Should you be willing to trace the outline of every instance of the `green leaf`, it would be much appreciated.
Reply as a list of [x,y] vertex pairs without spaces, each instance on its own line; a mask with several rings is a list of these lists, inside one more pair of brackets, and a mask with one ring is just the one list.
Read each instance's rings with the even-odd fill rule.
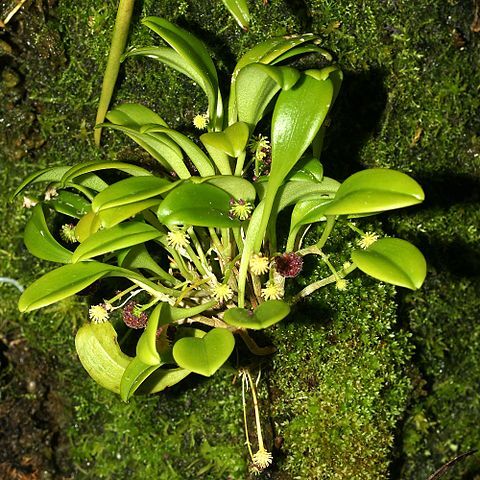
[[221,98],[218,89],[218,81],[216,69],[204,44],[188,31],[184,30],[161,18],[151,16],[142,20],[142,23],[159,35],[179,54],[188,69],[192,69],[196,72],[197,82],[207,95],[209,106],[209,111],[213,126],[217,124],[217,117],[221,118],[222,114]]
[[217,176],[214,176],[203,179],[206,183],[216,186],[227,192],[231,197],[237,200],[242,199],[248,202],[253,203],[256,197],[256,190],[252,183],[242,177],[230,175],[221,175]]
[[116,393],[120,393],[120,382],[125,370],[133,359],[123,353],[120,348],[117,341],[117,334],[114,328],[110,322],[96,324],[92,323],[84,325],[79,329],[76,335],[75,340],[76,351],[83,366],[90,376],[101,386]]
[[100,218],[93,212],[89,211],[80,219],[75,228],[75,234],[79,242],[83,242],[91,235],[97,231],[101,226]]
[[182,368],[166,369],[161,368],[152,373],[138,388],[137,393],[142,394],[150,394],[159,392],[178,383],[185,378],[191,373],[190,371]]
[[289,50],[276,58],[275,60],[271,62],[272,65],[276,65],[280,63],[292,58],[296,56],[308,54],[315,53],[319,54],[329,61],[332,61],[333,57],[329,52],[321,48],[316,45],[300,45],[302,46],[295,47]]
[[86,214],[90,209],[90,204],[83,196],[64,190],[60,190],[56,196],[53,197],[48,201],[43,202],[52,208],[56,211],[74,218],[79,218]]
[[424,257],[420,251],[412,244],[404,240],[393,238],[384,238],[378,240],[365,250],[357,250],[353,251],[351,257],[356,266],[365,273],[379,280],[392,284],[408,288],[414,290],[420,288],[423,283],[426,276],[426,262]]
[[137,129],[146,124],[158,124],[167,127],[166,123],[160,116],[150,109],[141,104],[125,103],[116,107],[108,112],[108,119],[114,124],[127,126]]
[[157,213],[159,220],[166,225],[186,225],[212,227],[226,228],[238,226],[240,222],[229,217],[230,203],[230,195],[222,189],[206,183],[202,183],[198,184],[186,182],[181,185],[170,192],[159,206]]
[[110,228],[137,214],[146,210],[157,206],[162,201],[161,198],[153,198],[133,203],[105,209],[98,212],[97,217],[100,225],[105,229]]
[[285,178],[314,139],[320,128],[331,105],[335,87],[329,77],[323,80],[319,80],[305,73],[292,89],[281,91],[276,103],[272,119],[272,158],[271,169],[265,197],[265,206],[261,225],[258,231],[254,250],[259,251],[269,220],[277,191]]
[[140,133],[152,133],[157,132],[162,133],[169,137],[173,141],[182,149],[195,166],[202,177],[213,175],[215,174],[215,170],[210,159],[205,154],[195,143],[186,136],[172,129],[166,128],[156,125],[145,125],[140,129]]
[[176,184],[165,179],[154,176],[148,177],[132,177],[122,180],[111,185],[96,196],[92,202],[92,210],[95,212],[109,208],[121,206],[158,196],[172,188],[174,188]]
[[290,312],[290,306],[281,300],[270,300],[261,304],[252,312],[243,308],[233,308],[229,309],[225,312],[223,320],[228,324],[240,328],[246,328],[258,330],[268,328],[268,327],[277,323],[286,317]]
[[242,29],[247,30],[249,26],[250,16],[248,6],[246,0],[222,0],[225,5],[231,14]]
[[233,334],[228,330],[221,328],[214,328],[202,338],[182,338],[175,343],[173,347],[173,355],[175,360],[179,366],[188,370],[208,377],[214,374],[225,362],[228,359],[234,348],[235,342]]
[[119,391],[121,399],[126,402],[127,402],[144,381],[160,367],[160,364],[150,365],[143,362],[136,356],[127,367],[121,379]]
[[97,280],[109,274],[116,269],[115,267],[97,262],[87,262],[83,263],[66,265],[49,272],[34,282],[24,291],[19,300],[18,308],[21,312],[30,311],[46,306],[68,297],[82,290],[90,285]]
[[61,183],[65,185],[69,183],[75,183],[74,179],[86,174],[90,174],[95,171],[99,171],[103,170],[112,169],[120,170],[133,176],[149,176],[152,174],[145,169],[137,166],[122,162],[85,162],[69,168],[64,174],[61,179]]
[[212,132],[201,135],[200,139],[206,147],[212,147],[221,151],[232,157],[237,157],[245,150],[249,136],[249,129],[247,124],[243,122],[237,122],[227,127],[223,132]]
[[291,171],[287,178],[290,181],[298,181],[321,182],[323,179],[323,166],[317,158],[307,157],[299,160],[299,161]]
[[108,229],[101,230],[96,232],[91,235],[77,247],[72,256],[72,263],[74,263],[94,257],[106,253],[115,251],[152,240],[159,237],[161,233],[153,227],[144,223],[132,222],[120,224]]
[[32,215],[26,225],[24,233],[24,243],[30,253],[38,258],[61,263],[71,263],[72,252],[60,245],[51,234],[46,223],[43,208],[41,204],[37,204],[32,211]]
[[326,208],[325,213],[329,215],[360,214],[384,211],[418,204],[424,200],[424,193],[419,184],[406,174],[394,170],[384,169],[368,169],[356,173],[347,178],[341,185],[336,194],[335,199]]
[[293,87],[300,77],[300,72],[294,68],[286,67],[276,67],[259,63],[253,63],[245,67],[240,71],[236,80],[236,103],[239,120],[247,123],[252,131],[260,120],[264,115],[268,105],[280,89],[287,90]]
[[[161,359],[156,347],[157,331],[159,324],[165,324],[169,322],[170,315],[169,314],[169,304],[165,303],[159,303],[152,312],[149,317],[146,329],[142,334],[136,346],[136,356],[145,364],[154,366],[162,363]],[[163,321],[159,320],[163,317]]]

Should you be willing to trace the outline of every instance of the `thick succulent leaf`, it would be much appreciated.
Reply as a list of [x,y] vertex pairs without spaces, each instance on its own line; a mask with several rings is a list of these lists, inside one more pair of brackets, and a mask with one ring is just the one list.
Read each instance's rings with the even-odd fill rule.
[[142,23],[159,35],[182,57],[184,63],[188,64],[191,69],[195,70],[199,79],[198,83],[206,93],[208,99],[210,116],[212,120],[212,124],[216,124],[216,119],[220,112],[217,103],[221,102],[221,98],[218,91],[218,80],[215,67],[204,44],[193,35],[187,31],[176,26],[164,19],[150,16],[142,20]]
[[287,180],[292,181],[300,181],[321,182],[323,179],[323,166],[317,158],[310,157],[306,157],[299,160],[298,162],[287,177]]
[[[157,334],[157,330],[160,324],[168,323],[170,316],[169,311],[170,305],[167,303],[159,303],[154,309],[150,315],[148,321],[145,331],[142,334],[136,346],[136,357],[146,364],[154,366],[162,363],[159,353],[156,346]],[[161,317],[168,317],[167,321],[160,322]]]
[[159,392],[178,383],[192,373],[188,370],[180,368],[166,369],[160,368],[151,374],[139,387],[137,391],[138,394],[150,394]]
[[83,263],[66,265],[49,272],[34,282],[24,291],[19,300],[19,311],[31,311],[46,306],[68,297],[82,290],[90,285],[97,280],[117,270],[121,270],[109,265],[96,262],[87,262]]
[[109,208],[99,211],[96,218],[101,226],[106,229],[114,226],[135,215],[148,209],[153,209],[161,202],[161,198],[153,198],[115,207]]
[[128,126],[118,125],[111,123],[101,125],[109,128],[121,131],[127,135],[157,160],[163,167],[169,171],[173,171],[181,178],[189,178],[190,174],[183,160],[183,156],[181,151],[176,144],[171,141],[167,136],[156,133],[140,133],[140,129],[136,127],[132,128]]
[[304,75],[293,88],[281,92],[276,103],[272,119],[272,158],[271,169],[265,197],[265,207],[262,222],[258,232],[255,244],[255,251],[259,250],[268,224],[277,192],[284,179],[300,158],[316,136],[329,110],[334,92],[334,85],[328,77],[322,81],[308,75]]
[[156,197],[172,188],[174,188],[176,184],[162,178],[151,176],[149,177],[132,177],[122,180],[111,185],[96,196],[92,202],[92,210],[95,212],[113,207],[117,207]]
[[420,288],[423,283],[426,276],[426,262],[424,257],[420,251],[412,244],[404,240],[393,238],[384,238],[378,240],[365,250],[353,250],[351,257],[356,266],[365,273],[379,280],[392,284],[408,288],[414,290]]
[[212,132],[201,135],[200,139],[205,146],[216,148],[221,151],[232,157],[238,157],[244,150],[247,144],[249,136],[249,129],[247,124],[243,122],[237,122],[227,127],[223,132]]
[[247,328],[257,330],[264,329],[277,323],[286,317],[290,312],[290,308],[288,304],[280,300],[270,300],[259,305],[253,312],[243,308],[231,308],[226,311],[223,320],[228,324],[240,328]]
[[331,199],[326,198],[322,195],[313,195],[305,200],[298,202],[293,209],[291,219],[291,230],[296,229],[303,225],[319,222],[325,220],[324,207],[331,202]]
[[160,363],[154,365],[150,365],[145,363],[136,356],[129,364],[125,370],[120,382],[120,386],[119,390],[120,396],[123,401],[127,402],[144,381],[160,367]]
[[157,212],[157,216],[161,222],[167,225],[187,225],[226,228],[238,226],[240,222],[229,217],[230,203],[230,195],[222,189],[206,183],[194,184],[196,183],[184,183],[168,193],[166,197],[160,205]]
[[424,192],[418,183],[406,174],[394,170],[384,169],[369,169],[355,173],[343,182],[337,192],[334,200],[326,207],[325,214],[331,215],[354,214],[360,214],[385,211],[417,204],[424,200]]
[[132,128],[137,129],[146,124],[158,124],[167,127],[166,123],[160,116],[150,109],[141,104],[125,103],[116,107],[108,112],[107,117],[112,123],[119,125],[128,126]]
[[122,352],[117,341],[117,334],[114,328],[110,322],[96,324],[94,323],[83,325],[78,331],[75,338],[76,351],[83,366],[91,377],[101,386],[116,393],[120,393],[120,383],[125,370],[133,359]]
[[155,228],[145,223],[133,222],[120,224],[108,229],[100,230],[91,235],[77,247],[72,256],[72,263],[74,263],[92,258],[92,257],[115,251],[152,240],[159,237],[162,234]]
[[80,218],[90,210],[90,203],[82,196],[72,192],[64,190],[60,190],[57,195],[46,201],[44,203],[58,212],[74,218]]
[[173,347],[173,356],[178,365],[182,368],[208,377],[214,374],[225,362],[229,357],[233,350],[235,345],[235,340],[233,334],[228,330],[221,328],[214,328],[202,338],[188,337],[182,338],[175,343]]
[[216,186],[227,192],[230,196],[236,200],[242,199],[248,202],[253,203],[256,197],[256,190],[252,183],[242,177],[230,175],[221,175],[217,176],[214,176],[203,179],[206,183]]
[[224,4],[241,28],[245,30],[248,30],[250,18],[250,14],[246,0],[222,0]]
[[83,242],[91,235],[100,229],[102,225],[99,216],[94,213],[93,211],[89,211],[80,219],[75,228],[75,236],[79,242]]
[[186,136],[175,130],[155,125],[145,125],[140,129],[140,133],[156,133],[154,132],[162,133],[171,138],[185,153],[195,166],[201,176],[209,176],[215,174],[215,170],[210,159],[205,154],[195,143]]
[[300,55],[315,53],[322,55],[327,61],[332,61],[333,57],[330,53],[322,48],[315,45],[302,45],[291,49],[281,55],[271,62],[272,65],[276,65],[282,62]]
[[248,123],[252,132],[259,120],[264,116],[267,107],[280,89],[288,90],[293,87],[300,77],[300,72],[294,68],[286,67],[276,67],[259,63],[253,63],[245,67],[240,71],[236,80],[236,102],[238,118],[240,121]]
[[122,162],[85,162],[87,163],[82,163],[69,168],[64,174],[61,179],[61,183],[65,185],[68,183],[75,183],[74,179],[83,175],[93,173],[91,172],[110,169],[114,169],[122,171],[133,176],[148,176],[152,175],[149,171],[141,167]]
[[47,260],[60,263],[71,263],[72,252],[60,245],[51,234],[47,226],[42,205],[38,204],[32,209],[32,215],[26,225],[24,233],[24,242],[29,252],[36,257]]

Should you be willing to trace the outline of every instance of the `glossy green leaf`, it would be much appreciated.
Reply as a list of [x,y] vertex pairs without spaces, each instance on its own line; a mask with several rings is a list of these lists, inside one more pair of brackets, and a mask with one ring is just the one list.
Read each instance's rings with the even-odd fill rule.
[[32,210],[32,214],[26,225],[24,233],[24,243],[30,253],[38,258],[61,263],[71,263],[72,252],[60,245],[51,234],[46,223],[43,208],[41,204],[37,204]]
[[233,17],[242,29],[248,30],[250,18],[250,14],[246,0],[222,0],[224,4],[227,8]]
[[208,99],[210,116],[212,120],[212,124],[216,124],[217,117],[221,117],[221,98],[218,91],[218,80],[215,67],[204,44],[193,35],[187,31],[176,26],[164,19],[150,16],[142,20],[142,23],[151,29],[159,35],[180,55],[184,63],[189,65],[189,68],[195,70],[197,77],[197,81],[206,94]]
[[96,262],[87,262],[83,263],[66,265],[49,272],[31,284],[23,293],[20,298],[18,307],[20,311],[31,311],[51,304],[68,297],[82,290],[90,285],[97,280],[111,273],[116,268],[109,265]]
[[90,174],[95,171],[98,171],[112,169],[120,170],[133,176],[150,176],[151,174],[149,171],[141,167],[122,162],[115,162],[87,162],[79,164],[69,168],[64,174],[61,179],[61,181],[64,185],[68,183],[74,183],[74,179],[75,179],[86,174]]
[[[140,133],[140,128],[120,125],[116,125],[112,123],[107,123],[102,126],[123,132],[143,148],[164,167],[167,171],[173,171],[181,178],[189,178],[190,174],[184,162],[182,153],[178,146],[166,136],[158,133]],[[108,113],[107,118],[111,119]]]
[[192,373],[188,370],[180,368],[166,369],[160,368],[154,372],[141,384],[137,390],[137,394],[148,394],[160,392],[178,383]]
[[307,157],[299,160],[295,167],[291,171],[287,178],[290,181],[300,181],[321,182],[323,179],[323,166],[317,158]]
[[117,225],[111,228],[98,231],[91,235],[77,247],[72,256],[72,263],[74,263],[94,257],[106,253],[115,251],[152,240],[160,236],[160,232],[153,227],[144,223],[134,221]]
[[80,219],[75,228],[75,234],[79,242],[84,242],[86,239],[97,231],[98,231],[101,226],[100,219],[94,212],[91,211],[87,213]]
[[148,124],[158,124],[167,127],[166,122],[156,113],[144,105],[129,103],[124,103],[109,111],[107,117],[112,123],[138,129],[143,125]]
[[180,367],[188,370],[208,377],[214,374],[227,360],[234,349],[235,341],[233,334],[228,330],[221,328],[214,328],[202,338],[182,338],[175,343],[173,347],[173,355],[175,360]]
[[156,346],[158,326],[170,322],[170,315],[169,311],[170,305],[167,303],[159,303],[154,309],[150,315],[148,321],[145,331],[142,334],[136,346],[136,356],[144,363],[148,365],[157,365],[161,363],[161,359]]
[[103,323],[92,323],[84,325],[79,329],[76,335],[75,340],[76,351],[83,366],[90,376],[101,386],[116,393],[120,393],[120,383],[125,370],[133,359],[122,352],[117,341],[117,334],[114,328],[110,322]]
[[150,365],[143,362],[136,356],[128,365],[121,379],[119,391],[121,399],[126,402],[127,402],[144,381],[160,367],[160,363],[155,365]]
[[258,232],[255,244],[255,250],[259,251],[269,220],[277,191],[285,178],[314,139],[321,126],[330,107],[334,92],[334,86],[329,77],[323,80],[319,80],[308,75],[303,75],[293,88],[281,92],[276,103],[272,119],[272,158],[271,169],[265,199],[265,207],[261,225]]
[[334,200],[326,208],[325,213],[330,215],[359,214],[384,211],[418,204],[424,200],[424,192],[418,183],[406,174],[394,170],[384,169],[370,169],[358,172],[347,178],[342,184],[338,190]]
[[351,257],[356,266],[365,273],[379,280],[392,284],[408,288],[414,290],[420,288],[423,283],[426,276],[426,262],[424,257],[420,251],[412,244],[404,240],[393,238],[384,238],[378,240],[365,250],[357,250],[353,251]]
[[214,176],[203,179],[206,183],[216,186],[227,192],[229,196],[237,200],[241,199],[253,203],[256,197],[256,190],[252,183],[242,177],[230,175],[220,175],[218,176]]
[[111,185],[96,196],[92,202],[92,210],[95,212],[109,208],[121,206],[158,196],[172,188],[174,188],[176,184],[162,178],[153,176],[147,177],[131,177],[117,182]]
[[294,228],[303,225],[319,222],[325,220],[325,214],[324,212],[325,206],[330,204],[332,200],[322,195],[313,195],[305,200],[298,202],[294,207],[291,218],[291,224]]
[[159,207],[157,213],[159,220],[166,225],[187,225],[224,228],[239,226],[239,221],[229,218],[230,202],[230,195],[222,189],[206,183],[197,184],[191,183],[184,183],[168,193],[166,197]]
[[60,190],[56,196],[52,197],[50,201],[45,201],[44,203],[58,212],[74,218],[79,218],[86,214],[90,209],[90,203],[82,196],[72,192],[64,190]]
[[246,328],[258,330],[268,328],[268,327],[277,323],[286,317],[290,312],[290,306],[281,300],[270,300],[259,305],[253,312],[243,308],[233,308],[229,309],[225,312],[223,320],[228,324],[240,328]]
[[163,199],[159,198],[153,198],[133,203],[105,209],[98,212],[97,216],[101,226],[106,229],[117,225],[125,220],[149,209],[155,210],[155,209]]
[[300,77],[300,72],[294,68],[286,67],[276,67],[259,63],[253,63],[243,68],[239,73],[236,82],[236,102],[238,118],[241,121],[247,123],[252,131],[256,125],[264,115],[267,107],[280,89],[288,90],[293,87]]
[[145,125],[140,129],[140,133],[156,133],[154,132],[162,133],[169,137],[173,141],[182,149],[195,166],[202,177],[213,175],[215,174],[215,170],[210,159],[205,154],[195,143],[186,136],[175,130],[155,125]]
[[319,54],[329,61],[332,61],[333,59],[332,55],[327,51],[322,48],[315,45],[302,45],[292,48],[279,56],[273,61],[271,63],[273,66],[297,56],[315,53]]
[[212,132],[201,135],[200,139],[205,146],[215,148],[223,152],[232,157],[237,157],[245,150],[249,136],[249,129],[247,124],[242,122],[237,122],[227,127],[223,132]]

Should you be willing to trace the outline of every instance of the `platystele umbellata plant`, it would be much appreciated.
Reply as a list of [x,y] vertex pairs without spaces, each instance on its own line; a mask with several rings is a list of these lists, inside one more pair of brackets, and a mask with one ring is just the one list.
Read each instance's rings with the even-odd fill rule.
[[[169,127],[159,115],[141,104],[123,104],[110,111],[103,126],[125,133],[157,160],[151,168],[120,161],[91,162],[48,168],[32,174],[17,188],[16,196],[31,184],[47,183],[44,199],[24,198],[33,209],[23,237],[30,254],[63,265],[42,276],[26,289],[19,301],[19,309],[25,313],[52,304],[83,291],[106,276],[116,278],[110,291],[100,291],[101,303],[89,307],[89,321],[78,330],[75,342],[80,361],[93,379],[126,401],[135,393],[158,393],[194,373],[209,377],[226,363],[240,340],[255,354],[272,353],[272,348],[256,346],[250,331],[265,329],[286,318],[295,304],[321,287],[348,289],[348,276],[357,269],[381,281],[411,289],[420,288],[426,275],[426,262],[417,248],[406,241],[362,231],[355,223],[357,218],[421,203],[425,195],[416,181],[400,171],[378,168],[359,171],[341,183],[324,175],[320,159],[327,118],[341,87],[342,73],[336,65],[302,71],[287,65],[290,60],[305,54],[316,55],[323,64],[331,62],[331,55],[319,46],[319,37],[309,34],[269,39],[245,53],[233,71],[228,99],[223,97],[216,70],[205,45],[188,32],[163,19],[149,16],[142,22],[161,37],[166,45],[131,49],[124,55],[128,61],[141,55],[161,62],[186,75],[207,94],[208,111],[195,117],[194,126],[205,131],[197,140]],[[340,265],[328,254],[327,241],[337,221],[348,224],[359,236],[349,262]],[[301,273],[305,256],[318,256],[332,273],[286,298],[285,283]],[[252,456],[254,469],[263,470],[272,460],[258,432],[259,452]],[[312,224],[319,224],[324,231],[314,244],[304,245],[304,234]],[[277,239],[277,220],[286,216],[290,225],[283,249]],[[47,219],[51,212],[61,216],[61,232],[50,232]],[[255,394],[254,383],[248,371],[241,372],[244,383]],[[112,324],[116,310],[121,311],[124,324]]]

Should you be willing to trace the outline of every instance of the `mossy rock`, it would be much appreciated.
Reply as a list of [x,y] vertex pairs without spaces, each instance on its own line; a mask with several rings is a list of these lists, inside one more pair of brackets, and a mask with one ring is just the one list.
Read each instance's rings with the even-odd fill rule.
[[[478,321],[479,119],[479,33],[472,30],[474,10],[469,2],[423,0],[418,2],[290,1],[251,1],[252,21],[249,33],[242,32],[219,1],[194,2],[145,0],[137,5],[129,43],[146,46],[154,39],[137,21],[144,15],[161,15],[188,28],[205,40],[226,84],[235,59],[254,44],[272,35],[309,31],[320,34],[323,46],[334,54],[346,77],[329,129],[324,157],[326,173],[341,179],[363,167],[393,167],[412,174],[424,186],[428,199],[422,206],[362,225],[405,238],[417,244],[426,254],[430,270],[424,289],[407,294],[355,274],[344,293],[330,286],[306,301],[285,321],[268,331],[265,339],[277,345],[279,351],[262,365],[260,404],[269,448],[274,450],[275,464],[262,478],[289,479],[423,479],[461,452],[480,447],[478,427],[480,342]],[[46,381],[63,400],[68,424],[61,425],[71,442],[61,466],[49,465],[51,475],[71,474],[76,478],[243,479],[248,477],[239,382],[232,384],[232,374],[223,371],[207,381],[195,378],[159,396],[134,398],[128,405],[95,385],[83,372],[74,353],[74,332],[86,316],[87,307],[81,298],[20,318],[16,310],[17,291],[12,284],[1,283],[0,318],[2,341],[24,337],[50,365]],[[0,274],[26,285],[49,268],[45,262],[33,261],[20,240],[26,216],[19,203],[8,204],[6,199],[28,173],[43,166],[104,158],[134,159],[148,163],[147,155],[118,135],[106,132],[102,151],[93,147],[92,130],[117,2],[65,1],[51,7],[25,6],[11,21],[2,40],[9,45],[0,51],[4,70],[0,124],[9,126],[1,132]],[[157,110],[170,125],[192,131],[191,119],[207,107],[203,94],[175,72],[146,60],[129,60],[122,68],[114,102],[137,101]],[[455,465],[443,478],[476,478],[480,473],[480,458],[473,456]],[[340,265],[347,260],[342,245],[352,240],[340,225],[331,243],[333,259]],[[323,273],[318,264],[308,262],[298,287]],[[11,385],[0,387],[9,398],[32,395]],[[9,366],[2,369],[2,379],[8,378]]]

